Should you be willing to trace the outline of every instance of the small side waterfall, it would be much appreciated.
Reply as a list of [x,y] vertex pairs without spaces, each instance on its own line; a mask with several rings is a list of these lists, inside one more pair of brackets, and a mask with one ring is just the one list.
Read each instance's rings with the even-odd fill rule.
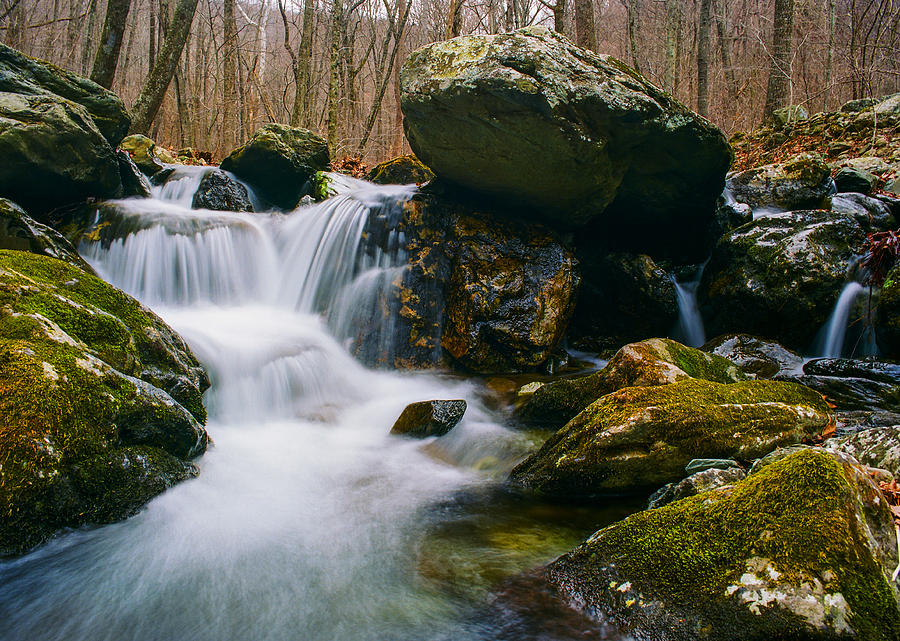
[[705,264],[698,271],[693,280],[682,283],[678,282],[674,275],[670,276],[676,291],[679,315],[678,322],[674,332],[676,340],[692,347],[701,347],[706,341],[705,330],[703,321],[697,301],[697,293]]
[[867,291],[866,287],[855,281],[850,281],[844,285],[828,320],[819,333],[814,351],[816,355],[828,358],[838,358],[846,353],[851,352],[858,356],[869,356],[878,354],[878,350],[870,331],[864,328],[859,343],[849,349],[845,344],[852,313],[861,296],[865,295]]

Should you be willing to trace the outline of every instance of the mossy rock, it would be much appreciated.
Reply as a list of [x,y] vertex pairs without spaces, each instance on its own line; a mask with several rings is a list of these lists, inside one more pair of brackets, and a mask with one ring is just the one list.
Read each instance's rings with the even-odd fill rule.
[[784,210],[812,209],[825,207],[833,185],[829,168],[820,155],[804,153],[799,155],[784,163],[771,164],[744,171],[730,177],[727,182],[727,187],[735,199],[754,208],[778,208]]
[[522,420],[556,429],[565,424],[596,400],[605,395],[627,387],[664,385],[691,378],[703,379],[719,383],[733,383],[747,378],[735,364],[717,355],[711,355],[669,339],[657,338],[627,345],[621,348],[604,368],[597,372],[578,378],[561,379],[541,386],[516,410],[516,416]]
[[656,509],[641,512],[594,534],[582,545],[548,565],[546,576],[563,598],[585,612],[620,625],[635,638],[674,641],[713,639],[720,641],[760,641],[772,639],[859,639],[885,641],[900,638],[900,615],[897,590],[888,577],[898,562],[891,513],[880,491],[849,458],[812,448],[785,454],[732,487],[715,490]]
[[532,455],[513,470],[510,477],[513,482],[540,492],[568,498],[592,497],[600,495],[651,490],[683,478],[685,466],[695,458],[730,458],[748,460],[762,456],[781,446],[796,443],[820,434],[832,419],[828,406],[821,395],[799,384],[773,381],[752,381],[724,384],[696,379],[689,379],[653,387],[629,387],[600,398],[575,417]]
[[878,344],[884,351],[885,356],[896,359],[900,359],[900,265],[892,268],[884,282],[879,295],[876,313],[876,333]]
[[140,134],[134,134],[128,136],[121,141],[119,147],[130,155],[133,161],[143,174],[150,178],[165,167],[157,157],[155,153],[156,146],[154,141],[148,137]]
[[278,124],[268,124],[259,129],[247,143],[232,152],[220,164],[222,170],[229,171],[248,183],[264,199],[285,210],[292,210],[303,196],[313,194],[313,179],[316,172],[328,170],[330,161],[326,142],[311,131]]
[[366,178],[377,184],[420,184],[428,182],[435,177],[433,172],[413,155],[409,154],[395,158],[379,164],[369,171]]
[[29,252],[57,258],[91,273],[93,269],[84,261],[67,239],[54,229],[35,221],[22,209],[11,201],[0,198],[0,249],[9,249]]
[[885,470],[893,475],[895,479],[900,479],[900,426],[894,426],[863,429],[848,435],[833,438],[826,441],[825,446],[852,456],[865,465],[876,468]]
[[59,529],[90,523],[105,523],[127,517],[164,489],[197,473],[190,459],[204,452],[207,444],[201,393],[208,384],[205,375],[179,336],[141,304],[93,275],[59,260],[24,252],[0,250],[0,451],[4,454],[0,475],[0,554],[17,553],[43,541]]

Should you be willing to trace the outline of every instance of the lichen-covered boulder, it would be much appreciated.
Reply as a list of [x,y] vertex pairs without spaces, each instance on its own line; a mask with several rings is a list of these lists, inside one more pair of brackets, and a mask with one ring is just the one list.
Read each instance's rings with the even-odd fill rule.
[[513,470],[509,478],[515,483],[545,494],[569,497],[588,497],[653,489],[682,478],[685,466],[694,458],[732,458],[743,460],[757,458],[781,446],[796,443],[820,434],[832,419],[828,406],[821,395],[798,384],[772,381],[751,381],[723,384],[695,379],[689,379],[653,387],[629,387],[602,397],[590,405],[550,438],[542,447]]
[[278,124],[267,124],[258,130],[248,142],[233,151],[221,162],[220,169],[231,172],[252,186],[260,196],[276,206],[286,210],[292,210],[303,196],[312,194],[314,173],[329,169],[330,159],[326,142],[311,131]]
[[154,141],[148,137],[140,134],[134,134],[128,136],[121,141],[119,148],[127,152],[131,157],[133,161],[143,174],[151,178],[165,167],[157,157],[155,153],[156,146]]
[[422,438],[444,435],[457,425],[462,418],[467,408],[466,400],[431,400],[408,404],[392,427],[391,434]]
[[730,177],[727,181],[727,188],[737,202],[746,204],[754,208],[774,208],[784,210],[815,209],[827,207],[827,198],[833,189],[833,182],[829,168],[822,158],[814,154],[802,154],[785,163],[768,165],[744,171]]
[[900,121],[900,93],[896,93],[882,98],[874,107],[874,113],[881,118],[886,119],[887,123],[894,123]]
[[24,252],[0,250],[0,445],[4,460],[0,472],[0,554],[18,553],[49,538],[60,528],[115,521],[129,516],[154,496],[175,483],[198,473],[190,459],[204,452],[207,442],[201,393],[208,384],[207,377],[181,339],[155,315],[132,298],[89,273],[59,260]]
[[830,314],[846,282],[851,260],[865,244],[866,234],[855,220],[844,215],[825,211],[796,211],[762,216],[722,237],[716,245],[699,289],[700,304],[707,330],[712,335],[741,332],[774,338],[793,349],[806,350]]
[[406,135],[414,152],[438,177],[520,214],[527,212],[555,228],[575,228],[602,214],[608,237],[674,243],[677,238],[689,243],[712,221],[714,206],[732,157],[723,133],[616,59],[579,48],[563,36],[544,27],[535,26],[504,34],[466,36],[429,45],[411,54],[401,69],[401,105]]
[[802,356],[772,340],[746,334],[726,334],[711,340],[701,347],[703,351],[720,356],[734,363],[746,374],[759,378],[772,378],[781,373],[788,373],[801,370],[804,360]]
[[36,221],[17,205],[7,199],[0,199],[0,249],[26,251],[59,259],[92,273],[93,269],[89,266],[65,237],[54,229]]
[[581,282],[568,336],[595,351],[602,349],[616,349],[622,345],[656,336],[667,335],[678,321],[678,305],[676,289],[669,274],[648,255],[619,253],[597,255],[590,251],[576,251],[580,266]]
[[714,490],[655,509],[641,512],[594,534],[579,547],[548,565],[545,576],[565,601],[589,615],[618,625],[635,638],[668,641],[715,639],[719,641],[767,641],[775,638],[820,640],[843,638],[888,641],[900,637],[900,614],[897,590],[889,578],[898,561],[891,513],[881,492],[851,459],[812,449],[788,454],[753,473],[732,487]]
[[201,180],[192,200],[192,209],[205,209],[221,211],[229,211],[252,212],[253,208],[247,189],[243,185],[229,177],[224,171],[213,169],[206,173]]
[[888,471],[897,479],[900,479],[900,424],[890,426],[866,429],[860,430],[848,435],[832,438],[825,442],[824,447],[848,454],[867,466]]
[[377,184],[420,184],[428,182],[435,177],[433,172],[413,155],[409,154],[395,158],[379,164],[369,171],[365,178]]
[[707,354],[671,340],[657,338],[627,345],[621,348],[602,370],[582,377],[561,379],[539,386],[516,410],[516,417],[529,423],[555,428],[561,427],[600,397],[627,387],[665,385],[690,378],[696,378],[721,383],[733,383],[747,378],[735,364],[719,356]]

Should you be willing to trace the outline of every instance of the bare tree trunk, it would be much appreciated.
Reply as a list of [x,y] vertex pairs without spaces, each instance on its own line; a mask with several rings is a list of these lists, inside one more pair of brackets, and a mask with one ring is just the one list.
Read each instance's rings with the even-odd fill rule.
[[574,0],[575,25],[576,43],[577,45],[586,49],[595,50],[597,48],[593,1],[591,0]]
[[330,69],[330,78],[328,96],[327,143],[329,151],[336,157],[338,153],[337,146],[337,134],[339,107],[339,93],[340,89],[342,60],[341,59],[341,47],[344,30],[344,23],[343,4],[342,0],[333,0],[331,34]]
[[88,73],[88,68],[91,63],[91,54],[94,53],[94,35],[97,7],[97,0],[90,0],[88,11],[87,21],[85,24],[81,64],[81,71],[84,76]]
[[445,39],[455,38],[459,36],[461,32],[462,20],[462,8],[463,0],[450,0],[450,4],[447,23],[445,33]]
[[554,24],[554,30],[563,35],[570,36],[568,25],[568,4],[567,0],[557,0],[553,6]]
[[632,58],[632,65],[635,70],[640,72],[640,65],[638,60],[637,33],[637,28],[636,24],[637,18],[637,6],[635,0],[622,0],[626,9],[628,32]]
[[92,81],[108,89],[112,87],[127,21],[131,0],[108,0],[107,9],[99,46],[94,61],[90,77]]
[[717,0],[716,5],[715,17],[720,48],[721,61],[728,85],[729,99],[733,103],[737,98],[737,85],[731,55],[731,49],[727,35],[726,20],[726,5],[719,0]]
[[823,110],[827,111],[831,92],[833,68],[833,62],[835,31],[836,16],[835,9],[835,0],[828,0],[827,5],[827,18],[828,40],[825,69],[823,104]]
[[786,106],[790,99],[790,87],[791,79],[790,74],[792,51],[792,43],[794,12],[794,0],[775,0],[774,25],[773,45],[770,53],[771,61],[766,100],[764,110],[764,117],[770,116],[776,109]]
[[676,53],[678,40],[680,36],[679,24],[680,20],[680,4],[679,0],[666,0],[666,44],[665,75],[664,80],[665,84],[665,88],[669,93],[674,94],[675,90],[677,63]]
[[235,0],[223,0],[223,29],[224,33],[223,60],[223,118],[220,141],[220,151],[229,151],[234,145],[235,135],[237,128],[236,118],[237,102],[236,90],[237,86],[237,33],[234,12]]
[[711,0],[701,0],[700,5],[699,27],[698,32],[697,65],[697,98],[698,112],[701,116],[708,117],[709,90],[708,85],[709,61],[709,48],[711,21]]
[[192,23],[198,0],[178,0],[173,18],[164,43],[132,110],[132,118],[131,133],[147,133],[157,113],[174,74]]

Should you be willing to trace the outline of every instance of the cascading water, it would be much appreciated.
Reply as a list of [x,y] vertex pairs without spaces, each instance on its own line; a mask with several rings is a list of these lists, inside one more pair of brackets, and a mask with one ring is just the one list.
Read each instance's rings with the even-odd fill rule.
[[[389,214],[413,189],[343,181],[335,198],[285,215],[195,211],[186,208],[188,185],[157,189],[155,199],[118,201],[103,240],[80,247],[99,274],[147,303],[184,336],[211,375],[208,430],[215,444],[199,461],[201,475],[162,494],[137,516],[112,525],[65,534],[27,556],[0,562],[0,637],[6,641],[113,639],[220,641],[243,640],[499,639],[498,622],[477,615],[486,593],[462,597],[441,574],[469,559],[473,586],[503,568],[507,575],[547,562],[611,518],[593,513],[579,525],[550,525],[518,505],[504,509],[493,502],[475,509],[502,521],[502,537],[490,530],[474,538],[467,526],[461,543],[451,533],[435,539],[433,533],[460,518],[460,496],[487,492],[530,444],[525,436],[502,428],[483,405],[474,383],[428,374],[406,374],[366,369],[341,345],[361,331],[359,323],[402,267],[402,237],[388,233],[378,247],[363,243],[363,230],[374,213]],[[441,440],[423,443],[389,436],[389,428],[407,403],[430,398],[466,398],[470,406],[461,424]],[[525,553],[504,543],[521,531],[530,545]],[[382,344],[391,343],[390,327],[380,327]]]
[[839,358],[847,352],[852,352],[858,356],[877,356],[878,350],[871,332],[864,328],[860,343],[851,348],[845,346],[847,332],[850,324],[850,317],[859,300],[867,291],[866,287],[855,281],[850,281],[844,285],[828,320],[819,333],[814,351],[819,356],[830,358]]
[[696,295],[702,276],[703,268],[701,266],[693,280],[681,283],[672,275],[671,279],[676,291],[679,317],[675,333],[675,338],[684,344],[693,347],[701,347],[706,341],[705,330]]

